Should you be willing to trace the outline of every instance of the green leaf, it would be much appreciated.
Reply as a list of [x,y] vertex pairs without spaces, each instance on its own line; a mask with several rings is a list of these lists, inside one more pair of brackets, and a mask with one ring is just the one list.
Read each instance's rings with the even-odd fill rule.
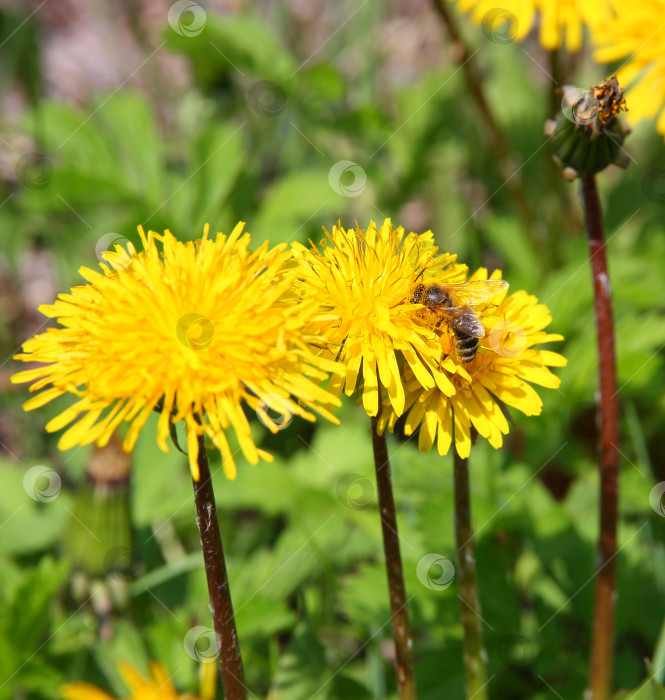
[[164,566],[156,568],[132,582],[130,591],[133,596],[137,596],[160,585],[168,582],[175,578],[192,571],[204,569],[203,555],[201,551],[196,551],[181,559],[175,563],[170,563]]
[[650,662],[646,661],[648,676],[639,687],[632,690],[620,691],[614,696],[614,700],[665,700],[665,688],[654,677],[654,671]]
[[235,14],[218,15],[208,12],[204,30],[196,37],[182,35],[170,29],[167,30],[167,41],[170,48],[186,54],[191,58],[196,72],[204,80],[211,80],[218,72],[229,72],[241,79],[247,71],[260,79],[276,81],[285,89],[293,73],[298,67],[292,55],[286,51],[280,40],[271,29],[254,16]]
[[319,698],[328,698],[330,691],[330,682],[335,672],[327,666],[325,650],[322,645],[305,625],[300,625],[290,643],[287,652],[281,655],[277,672],[273,680],[272,685],[276,700],[307,700],[314,697]]
[[263,639],[273,636],[291,628],[295,625],[298,619],[294,611],[290,610],[285,602],[273,596],[268,586],[267,595],[260,591],[247,600],[240,598],[235,601],[236,607],[236,621],[238,629],[242,630],[242,638],[248,640],[252,638]]
[[100,130],[106,133],[109,145],[112,150],[127,187],[139,196],[150,206],[159,206],[163,196],[163,174],[164,157],[161,138],[153,111],[146,97],[138,93],[120,92],[99,105],[94,117],[99,124]]
[[511,218],[495,216],[490,216],[487,221],[483,230],[489,241],[497,250],[505,262],[511,273],[515,272],[520,275],[522,285],[527,288],[534,288],[542,271],[542,261],[538,256],[526,231]]
[[3,578],[0,584],[0,607],[3,611],[0,621],[0,677],[3,681],[0,691],[0,698],[21,696],[23,689],[36,690],[51,690],[59,684],[60,676],[59,670],[48,666],[40,653],[49,642],[50,609],[57,593],[62,586],[68,570],[68,564],[64,561],[57,562],[46,556],[34,569],[16,570],[12,573],[12,568],[7,562],[3,562]]
[[131,495],[132,518],[136,527],[148,526],[160,520],[176,517],[180,519],[191,518],[194,505],[191,477],[187,459],[172,446],[167,454],[160,451],[156,441],[157,415],[151,415],[142,431],[133,454],[132,484]]
[[98,665],[103,671],[114,691],[119,697],[124,696],[128,690],[118,670],[119,663],[128,662],[142,674],[147,677],[150,659],[146,649],[141,630],[127,620],[119,620],[114,625],[114,633],[111,639],[105,642],[99,643],[93,648],[93,654]]
[[[69,494],[62,490],[53,493],[55,498],[47,502],[36,501],[29,493],[37,484],[32,484],[32,469],[40,465],[20,465],[0,461],[0,521],[3,525],[0,549],[6,553],[24,555],[48,548],[59,542],[69,517],[67,510],[70,500]],[[55,479],[48,488],[56,488],[60,482],[60,476],[45,464],[43,468],[49,475],[44,479],[51,478]]]
[[332,189],[328,180],[329,174],[327,170],[312,169],[288,174],[276,181],[268,191],[252,229],[259,234],[269,238],[272,243],[292,240],[312,217],[321,222],[327,222],[329,228],[335,221],[328,221],[328,217],[339,211],[348,200],[340,194]]

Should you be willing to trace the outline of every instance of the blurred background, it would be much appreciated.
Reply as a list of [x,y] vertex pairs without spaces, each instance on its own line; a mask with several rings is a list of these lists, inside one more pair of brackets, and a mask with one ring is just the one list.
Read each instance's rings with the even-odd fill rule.
[[[597,523],[595,395],[597,359],[588,257],[577,186],[560,179],[542,129],[557,104],[549,71],[551,58],[532,36],[519,43],[455,15],[514,161],[512,185],[506,186],[485,125],[459,64],[460,53],[430,2],[309,2],[114,0],[3,0],[0,4],[0,385],[0,698],[54,698],[63,681],[87,680],[120,697],[125,691],[115,666],[127,658],[142,671],[152,659],[163,664],[181,692],[197,693],[201,662],[210,656],[210,614],[186,456],[158,452],[153,425],[145,429],[130,462],[113,444],[101,452],[85,448],[61,453],[43,427],[66,403],[24,414],[25,387],[8,383],[18,365],[10,359],[27,337],[48,326],[36,307],[81,281],[79,266],[95,267],[114,243],[139,242],[135,227],[172,230],[181,240],[200,237],[205,223],[228,234],[239,219],[245,221],[256,242],[320,241],[323,227],[388,218],[412,231],[434,230],[439,246],[469,265],[502,269],[513,290],[526,289],[549,306],[554,320],[549,329],[567,338],[555,348],[569,359],[559,391],[545,391],[542,417],[515,416],[505,447],[497,452],[481,441],[471,453],[471,484],[491,698],[580,698],[587,680]],[[228,482],[213,460],[214,479],[248,684],[256,698],[395,698],[390,620],[367,418],[349,401],[340,412],[341,427],[295,421],[273,436],[253,417],[258,442],[276,456],[274,464],[240,465],[237,480]],[[665,667],[665,542],[660,484],[664,479],[665,146],[651,123],[639,124],[625,145],[633,161],[625,171],[612,166],[600,176],[616,315],[622,430],[620,554],[615,686],[632,689],[647,676],[643,658],[652,658],[658,676]],[[456,584],[440,575],[455,558],[452,521],[452,457],[418,454],[416,440],[390,439],[420,698],[463,698],[462,633]],[[584,50],[566,65],[567,81],[584,88],[610,74]],[[425,555],[436,555],[430,576],[417,568]]]

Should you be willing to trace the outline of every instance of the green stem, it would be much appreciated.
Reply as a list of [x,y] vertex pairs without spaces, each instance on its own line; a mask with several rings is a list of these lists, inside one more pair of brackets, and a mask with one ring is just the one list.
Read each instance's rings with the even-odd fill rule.
[[376,474],[378,499],[380,512],[390,600],[392,625],[396,656],[398,695],[401,700],[415,700],[417,696],[412,646],[413,646],[409,623],[407,603],[396,518],[396,513],[391,480],[391,471],[385,434],[378,435],[378,416],[371,418],[372,441]]
[[599,358],[599,377],[600,401],[597,410],[597,423],[599,427],[600,515],[600,532],[592,640],[590,679],[591,700],[608,700],[611,691],[616,583],[619,444],[619,411],[611,298],[600,201],[594,176],[582,179],[582,193],[592,269]]
[[222,680],[226,700],[246,700],[248,693],[246,686],[227,573],[207,453],[203,436],[198,436],[198,453],[199,481],[193,482],[197,516],[197,522],[200,534],[214,628],[219,642],[219,657]]
[[466,697],[476,700],[486,700],[488,696],[486,688],[487,683],[485,666],[487,654],[484,648],[481,624],[482,620],[478,590],[473,531],[471,521],[470,487],[468,469],[468,459],[461,458],[454,449],[454,491],[455,513],[455,533],[457,549],[457,576],[464,634],[464,663],[466,678]]

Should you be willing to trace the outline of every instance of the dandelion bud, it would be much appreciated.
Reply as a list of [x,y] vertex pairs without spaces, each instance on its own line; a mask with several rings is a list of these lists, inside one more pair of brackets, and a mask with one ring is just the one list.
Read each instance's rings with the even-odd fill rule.
[[612,163],[626,168],[629,159],[622,148],[623,141],[629,132],[628,126],[617,117],[620,110],[627,110],[623,90],[619,85],[615,76],[597,85],[593,85],[588,93],[571,86],[565,86],[561,112],[555,120],[548,120],[545,127],[545,134],[550,137],[554,151],[554,159],[563,169],[562,175],[565,179],[572,180],[576,177],[586,177],[599,172]]
[[66,550],[74,565],[92,576],[118,576],[129,568],[131,563],[132,541],[129,493],[130,456],[122,450],[121,442],[114,433],[106,446],[94,448],[86,472],[86,482],[79,487],[75,496],[64,544]]

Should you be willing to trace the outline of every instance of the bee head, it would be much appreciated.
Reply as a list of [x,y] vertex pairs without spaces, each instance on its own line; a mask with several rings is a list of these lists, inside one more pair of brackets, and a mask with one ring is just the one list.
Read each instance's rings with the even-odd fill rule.
[[410,301],[410,303],[415,304],[422,303],[422,296],[425,288],[423,284],[418,284],[413,290]]

